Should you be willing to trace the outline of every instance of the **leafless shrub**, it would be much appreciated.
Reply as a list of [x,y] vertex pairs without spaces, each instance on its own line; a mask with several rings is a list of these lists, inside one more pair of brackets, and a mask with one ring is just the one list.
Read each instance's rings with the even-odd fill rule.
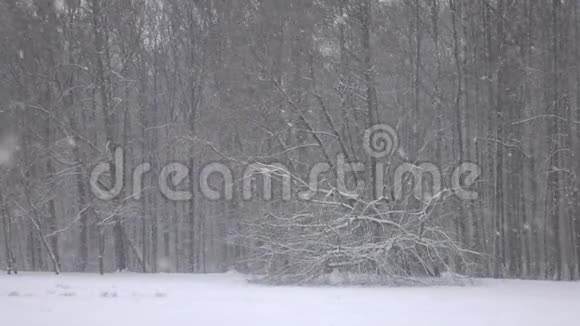
[[[314,199],[300,203],[276,204],[263,215],[242,223],[241,233],[237,235],[239,242],[245,245],[250,253],[248,264],[251,272],[261,276],[260,281],[279,284],[293,284],[310,283],[327,284],[342,283],[355,284],[376,283],[393,285],[418,283],[412,277],[434,277],[447,270],[449,262],[459,260],[465,263],[469,256],[476,253],[462,247],[451,232],[439,218],[439,207],[451,198],[452,191],[444,190],[423,201],[413,200],[412,196],[406,196],[404,200],[390,202],[384,198],[376,200],[367,200],[362,197],[354,198],[346,196],[334,188],[319,191]],[[360,275],[374,275],[374,278],[365,278]],[[333,280],[332,276],[340,276]],[[356,274],[355,278],[348,277]]]

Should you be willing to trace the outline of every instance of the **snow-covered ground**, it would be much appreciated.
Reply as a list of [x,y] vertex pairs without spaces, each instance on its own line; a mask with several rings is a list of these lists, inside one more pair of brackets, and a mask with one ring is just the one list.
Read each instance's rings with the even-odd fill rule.
[[243,278],[234,274],[216,275],[164,275],[118,274],[101,276],[88,274],[70,274],[58,276],[49,274],[24,273],[17,276],[0,275],[0,324],[30,326],[117,326],[181,325],[196,326],[221,325],[252,326],[353,325],[392,326],[413,325],[445,326],[460,325],[475,326],[522,325],[529,326],[538,325],[571,326],[580,325],[580,283],[482,280],[477,285],[466,287],[389,288],[325,287],[271,287],[245,283]]

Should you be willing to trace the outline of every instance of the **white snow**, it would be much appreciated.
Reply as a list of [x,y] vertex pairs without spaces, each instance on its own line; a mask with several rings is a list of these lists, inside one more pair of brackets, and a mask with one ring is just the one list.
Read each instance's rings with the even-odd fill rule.
[[57,276],[52,274],[24,273],[17,276],[0,275],[0,313],[2,325],[45,326],[49,325],[70,326],[109,326],[208,325],[265,326],[340,325],[450,326],[454,325],[487,326],[578,325],[580,318],[580,283],[498,280],[480,280],[477,285],[466,287],[387,288],[327,287],[272,287],[246,283],[242,277],[235,274],[212,275],[140,274],[123,273],[102,276],[90,274],[69,274]]

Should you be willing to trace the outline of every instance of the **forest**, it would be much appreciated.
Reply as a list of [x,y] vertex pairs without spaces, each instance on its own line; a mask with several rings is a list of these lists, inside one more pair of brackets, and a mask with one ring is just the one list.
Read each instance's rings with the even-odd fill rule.
[[[577,280],[580,276],[580,90],[580,2],[568,0],[245,0],[2,0],[0,8],[0,269],[10,272],[29,271],[112,273],[120,270],[143,273],[213,273],[233,270],[261,276],[275,283],[305,283],[336,271],[393,278],[437,276],[444,272],[476,277]],[[375,126],[390,126],[391,143],[383,139],[373,145],[390,147],[389,155],[369,156],[367,138]],[[436,185],[436,178],[424,179],[412,169],[396,170],[401,166],[435,169],[443,176],[437,191],[416,191],[418,185]],[[122,182],[117,195],[105,200],[95,195],[95,188],[109,189]],[[169,184],[172,192],[188,191],[190,195],[176,200],[159,189],[160,183]],[[467,163],[478,168],[478,177],[453,170]],[[457,195],[457,181],[474,195],[467,199]],[[93,178],[95,169],[109,163],[101,175]],[[232,178],[215,167],[228,167]],[[340,166],[352,169],[345,178]],[[344,190],[358,188],[357,197]],[[310,190],[307,201],[298,195]]]

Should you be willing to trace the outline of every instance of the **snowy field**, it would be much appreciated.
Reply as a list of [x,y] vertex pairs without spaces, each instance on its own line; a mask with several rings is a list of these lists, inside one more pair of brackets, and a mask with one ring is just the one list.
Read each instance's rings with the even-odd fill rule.
[[108,275],[72,274],[57,276],[50,274],[25,273],[17,276],[0,275],[0,319],[2,325],[42,326],[112,326],[187,325],[191,326],[222,325],[283,326],[322,325],[377,326],[427,325],[432,326],[523,325],[527,326],[538,325],[571,326],[580,325],[580,283],[491,280],[477,281],[478,285],[463,287],[394,288],[272,287],[248,284],[239,276],[233,274],[219,275],[155,275],[121,274]]

